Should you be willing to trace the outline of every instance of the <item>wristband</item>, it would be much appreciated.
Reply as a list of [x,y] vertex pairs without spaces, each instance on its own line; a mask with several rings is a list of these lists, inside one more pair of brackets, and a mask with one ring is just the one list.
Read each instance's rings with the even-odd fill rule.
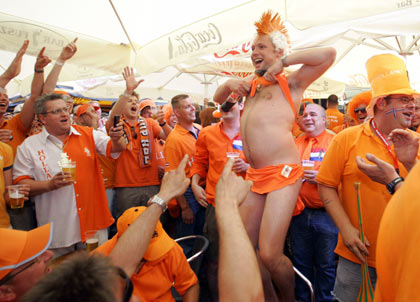
[[57,60],[55,63],[56,65],[63,66],[64,64],[64,62]]
[[34,72],[37,73],[42,73],[45,71],[42,69],[34,69]]
[[386,188],[391,195],[395,193],[395,189],[397,184],[404,181],[404,178],[400,177],[398,177],[396,178],[386,185]]
[[290,65],[286,63],[287,56],[283,56],[285,57],[282,57],[281,61],[283,66],[283,67],[287,67]]
[[159,126],[162,127],[163,127],[167,124],[165,120],[161,125],[159,122]]

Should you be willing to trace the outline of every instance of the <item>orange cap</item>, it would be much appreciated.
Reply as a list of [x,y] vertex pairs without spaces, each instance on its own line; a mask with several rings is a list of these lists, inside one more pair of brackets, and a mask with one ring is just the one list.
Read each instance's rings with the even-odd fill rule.
[[69,96],[71,95],[67,92],[62,90],[54,90],[53,93],[57,94],[61,94]]
[[34,259],[44,253],[50,245],[52,240],[53,228],[52,224],[47,224],[30,231],[24,231],[4,228],[0,228],[0,240],[1,244],[0,251],[0,279],[6,276],[10,271]]
[[164,113],[164,117],[165,121],[169,124],[169,120],[171,116],[173,113],[172,105],[168,103],[169,104],[165,104],[162,109],[163,113]]
[[[144,258],[149,261],[153,261],[165,255],[174,245],[174,240],[170,238],[164,230],[160,221],[158,221],[155,229],[155,233],[153,236],[145,253]],[[120,217],[117,222],[117,228],[118,234],[116,235],[120,238],[127,229],[147,208],[143,206],[133,207],[125,211]]]
[[349,103],[347,109],[348,114],[357,122],[357,119],[356,114],[354,111],[359,105],[364,104],[366,105],[366,107],[369,105],[372,98],[372,94],[371,91],[365,91],[353,97],[353,98]]
[[76,116],[79,117],[83,114],[86,113],[89,107],[94,107],[90,104],[84,104],[80,106],[79,106],[76,113]]
[[149,106],[152,107],[156,107],[156,104],[150,99],[145,99],[141,101],[139,107],[140,113],[145,107]]

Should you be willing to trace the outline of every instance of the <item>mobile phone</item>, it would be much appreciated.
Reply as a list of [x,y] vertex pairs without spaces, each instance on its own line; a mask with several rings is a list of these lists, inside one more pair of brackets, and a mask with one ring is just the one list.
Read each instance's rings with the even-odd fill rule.
[[113,126],[116,127],[117,127],[117,126],[120,121],[120,116],[118,115],[114,115],[114,121]]

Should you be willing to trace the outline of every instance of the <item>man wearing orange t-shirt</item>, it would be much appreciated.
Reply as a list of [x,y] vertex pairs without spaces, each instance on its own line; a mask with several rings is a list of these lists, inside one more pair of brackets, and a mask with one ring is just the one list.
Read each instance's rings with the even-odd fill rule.
[[[172,98],[171,102],[174,114],[177,116],[178,122],[175,127],[169,135],[166,141],[164,149],[164,154],[166,161],[166,171],[170,171],[176,168],[187,153],[190,160],[185,170],[186,175],[190,175],[190,167],[194,159],[196,141],[200,130],[194,126],[195,116],[195,108],[191,99],[188,95],[180,94]],[[177,225],[177,237],[181,237],[196,234],[202,234],[205,216],[205,208],[196,201],[192,190],[189,186],[184,195],[175,198],[181,209],[181,217],[178,218]],[[182,244],[187,256],[191,247]]]
[[[97,156],[97,152],[108,157],[117,157],[126,146],[122,136],[122,125],[120,124],[110,129],[110,136],[88,127],[78,126],[71,126],[68,108],[61,94],[49,94],[37,99],[35,106],[35,110],[40,120],[44,124],[43,131],[28,138],[19,146],[13,169],[13,179],[15,183],[29,184],[31,193],[34,197],[36,209],[37,223],[41,225],[51,222],[55,222],[55,229],[52,242],[50,247],[57,256],[79,249],[84,248],[85,232],[92,230],[101,230],[102,240],[106,239],[107,235],[106,228],[114,222],[107,206],[105,190]],[[67,161],[76,161],[76,168],[74,177],[70,172],[63,172],[62,168]]]
[[[371,153],[381,160],[391,164],[401,177],[406,177],[408,171],[414,165],[411,154],[407,154],[401,144],[397,144],[393,136],[389,137],[395,129],[407,129],[411,122],[415,108],[413,95],[417,93],[410,87],[404,61],[400,58],[391,54],[375,55],[367,61],[366,65],[368,77],[372,88],[372,99],[369,107],[373,112],[373,118],[362,124],[344,130],[335,136],[327,151],[316,179],[320,196],[327,211],[337,226],[340,232],[337,246],[335,251],[339,256],[334,294],[340,301],[355,301],[358,295],[362,278],[361,263],[367,261],[372,285],[375,286],[376,278],[376,246],[379,224],[384,210],[396,186],[402,179],[398,177],[386,180],[387,186],[377,182],[364,173],[360,165],[364,163],[363,156],[372,161]],[[364,234],[360,234],[359,225],[359,219],[362,225]],[[355,184],[359,184],[359,195],[356,190]],[[358,202],[361,210],[362,218],[358,212]],[[415,137],[415,132],[409,132]],[[417,159],[420,155],[417,149]]]
[[329,123],[328,129],[332,129],[338,126],[343,124],[344,120],[344,116],[338,109],[338,97],[333,94],[328,97],[327,101],[327,105],[326,116]]
[[158,162],[156,158],[156,149],[154,143],[154,139],[159,138],[165,139],[171,129],[167,125],[162,129],[156,121],[150,118],[144,118],[139,116],[138,96],[134,91],[143,80],[136,81],[133,69],[126,67],[123,73],[126,83],[126,89],[113,108],[106,124],[108,131],[114,122],[114,116],[120,116],[124,126],[124,136],[127,143],[127,147],[116,161],[115,176],[115,218],[117,218],[127,209],[134,206],[146,205],[147,201],[154,195],[158,193],[160,181],[158,175]]
[[[315,301],[332,301],[331,292],[333,288],[335,279],[335,259],[334,250],[337,243],[338,230],[326,211],[319,196],[315,179],[328,146],[334,135],[326,131],[325,123],[326,119],[325,111],[319,104],[307,104],[300,123],[305,132],[303,136],[298,137],[295,141],[302,160],[305,176],[299,195],[306,206],[302,213],[292,218],[289,232],[290,236],[294,266],[310,280],[314,286],[315,296]],[[311,301],[310,293],[306,284],[302,279],[298,278],[295,285],[295,296],[297,301]]]
[[[209,262],[207,268],[207,277],[213,301],[218,301],[217,279],[219,239],[216,221],[215,210],[215,188],[220,176],[227,161],[230,155],[235,158],[233,169],[238,175],[244,177],[249,165],[245,160],[240,133],[240,113],[243,108],[243,103],[241,102],[233,106],[229,112],[221,111],[222,119],[219,123],[206,127],[200,131],[196,145],[196,150],[190,172],[192,178],[191,187],[197,201],[206,208],[206,215],[203,234],[209,239],[210,243],[206,258]],[[205,178],[205,189],[200,185]]]

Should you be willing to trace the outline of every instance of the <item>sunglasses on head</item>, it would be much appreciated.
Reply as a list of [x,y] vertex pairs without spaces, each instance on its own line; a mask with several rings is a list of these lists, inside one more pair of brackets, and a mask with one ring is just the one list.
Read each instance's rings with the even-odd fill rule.
[[137,135],[136,130],[134,126],[131,126],[130,128],[133,134],[133,138],[136,139],[137,139]]
[[367,113],[366,108],[358,108],[354,109],[354,112],[356,113],[360,112],[361,113],[366,113],[366,111]]

